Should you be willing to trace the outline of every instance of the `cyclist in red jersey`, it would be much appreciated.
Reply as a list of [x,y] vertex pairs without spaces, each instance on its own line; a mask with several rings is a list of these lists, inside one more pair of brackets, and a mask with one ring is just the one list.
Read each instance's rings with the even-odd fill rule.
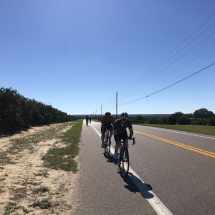
[[104,147],[104,143],[105,133],[106,129],[110,130],[110,142],[111,144],[111,139],[113,131],[113,126],[112,126],[114,123],[114,119],[110,112],[106,112],[105,115],[102,116],[101,123],[101,130],[102,134],[101,139],[102,139],[102,143],[101,147],[103,148]]

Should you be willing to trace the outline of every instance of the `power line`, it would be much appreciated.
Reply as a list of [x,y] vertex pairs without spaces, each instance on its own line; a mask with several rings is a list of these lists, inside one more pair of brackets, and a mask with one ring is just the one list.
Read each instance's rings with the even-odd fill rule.
[[[138,86],[131,90],[126,93],[126,94],[136,89],[140,86],[153,78],[168,68],[182,58],[196,48],[208,39],[215,34],[215,32],[213,33],[201,42],[198,44],[193,48],[180,57],[172,63],[159,72],[155,75],[146,81],[138,85]],[[185,48],[200,36],[211,27],[215,24],[214,22],[212,25],[200,34],[188,44],[180,50],[170,58],[166,61],[153,71],[149,74],[143,78],[138,81],[137,83],[141,82],[144,79],[149,76],[162,66],[166,63],[171,59]],[[125,91],[123,95],[125,95]]]
[[[155,77],[162,72],[178,61],[192,51],[208,39],[215,34],[215,32],[213,32],[213,33],[201,42],[187,52],[172,63],[159,72],[157,73],[153,76],[147,80],[131,90],[126,93],[126,94],[136,89],[153,78]],[[147,75],[146,77],[148,77]]]
[[181,45],[187,40],[196,32],[211,19],[215,14],[215,13],[211,16],[201,25],[192,33],[185,39],[175,48],[168,54],[162,59],[157,63],[150,69],[145,73],[133,82],[117,92],[120,92],[129,87],[130,86],[135,85],[133,84],[140,80],[140,78],[141,78],[155,67],[160,63],[167,57],[172,53]]
[[[165,78],[166,77],[182,68],[194,61],[207,53],[213,50],[214,48],[215,50],[215,47],[214,47],[209,50],[200,55],[194,59],[185,64],[177,69],[169,73],[163,77],[159,79],[151,84],[135,92],[136,93],[137,93],[143,90],[144,89],[145,89],[150,86]],[[124,99],[129,97],[133,95],[135,93],[131,94],[128,96],[124,98],[121,98],[121,100],[125,100]]]
[[162,89],[148,95],[137,99],[132,101],[120,104],[118,105],[122,105],[134,102],[148,97],[155,94],[167,89],[187,79],[197,74],[210,67],[215,65],[215,62],[202,69],[184,78],[179,81],[175,82],[175,83],[168,86],[164,88],[162,88]]

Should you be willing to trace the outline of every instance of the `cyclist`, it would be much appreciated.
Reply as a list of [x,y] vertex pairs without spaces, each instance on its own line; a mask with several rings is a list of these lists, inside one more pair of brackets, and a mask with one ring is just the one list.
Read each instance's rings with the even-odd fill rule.
[[113,131],[113,126],[112,126],[114,123],[114,119],[110,112],[106,112],[105,115],[102,116],[101,121],[101,130],[102,134],[101,139],[102,139],[102,143],[101,147],[103,148],[104,147],[104,143],[105,133],[106,129],[110,130],[110,142],[111,144],[111,139]]
[[[130,132],[129,138],[132,138],[133,134],[133,130],[132,125],[129,119],[128,118],[128,114],[125,112],[124,111],[121,115],[120,119],[116,120],[114,124],[114,138],[116,143],[115,148],[114,158],[117,159],[117,152],[119,148],[121,143],[121,139],[126,139],[126,142],[125,142],[127,149],[128,147],[128,135],[126,129],[128,128]],[[125,160],[126,158],[128,156],[125,156]]]
[[86,119],[86,125],[88,125],[89,116],[87,114]]

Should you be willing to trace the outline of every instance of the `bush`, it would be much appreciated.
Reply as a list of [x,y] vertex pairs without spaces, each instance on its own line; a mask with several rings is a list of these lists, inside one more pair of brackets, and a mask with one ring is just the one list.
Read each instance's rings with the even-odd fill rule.
[[168,124],[169,118],[170,117],[161,117],[159,120],[159,124]]
[[214,116],[208,120],[208,125],[213,126],[215,126],[215,116]]
[[151,117],[148,121],[149,124],[158,124],[159,123],[159,119],[154,117]]
[[180,116],[182,117],[177,118],[177,123],[181,125],[187,125],[191,123],[191,120],[185,115]]

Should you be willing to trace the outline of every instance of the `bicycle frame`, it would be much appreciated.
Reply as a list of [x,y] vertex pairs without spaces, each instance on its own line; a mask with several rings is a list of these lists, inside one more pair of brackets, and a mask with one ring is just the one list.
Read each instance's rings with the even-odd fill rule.
[[109,138],[110,135],[109,134],[110,130],[106,130],[105,135],[105,139],[107,144],[109,140]]
[[106,154],[110,154],[110,132],[109,134],[110,130],[106,129],[105,134],[104,150],[104,151]]
[[[132,144],[133,146],[135,142],[135,138],[125,138],[122,140],[119,139],[119,136],[118,139],[118,143],[120,140],[120,147],[117,160],[118,160],[118,166],[121,170],[122,169],[123,174],[126,176],[128,175],[129,167],[129,157],[128,148],[126,146],[126,140],[133,140],[133,144]],[[126,156],[127,156],[127,158],[123,157]]]

